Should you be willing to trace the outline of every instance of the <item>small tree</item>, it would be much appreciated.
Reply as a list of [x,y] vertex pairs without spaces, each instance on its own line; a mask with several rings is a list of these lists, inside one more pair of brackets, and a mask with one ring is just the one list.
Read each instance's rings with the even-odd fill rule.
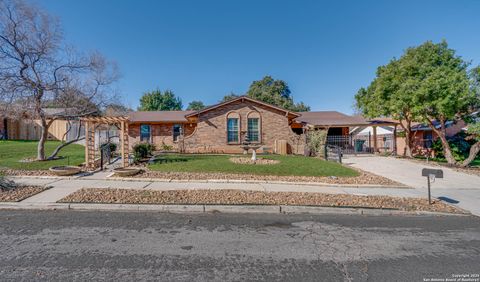
[[[9,105],[21,105],[22,112],[40,121],[41,132],[37,150],[37,160],[45,160],[45,145],[48,135],[48,130],[55,120],[59,118],[68,119],[77,118],[91,112],[90,104],[100,105],[106,94],[105,87],[111,84],[117,77],[115,65],[108,62],[98,53],[93,53],[87,56],[81,55],[65,45],[63,41],[58,20],[35,6],[29,5],[22,1],[0,1],[0,102]],[[43,109],[53,102],[60,105],[65,105],[66,101],[71,102],[75,110],[67,114],[51,116],[47,114]]]
[[190,102],[187,108],[187,110],[194,110],[196,111],[204,109],[206,107],[202,101],[193,101],[191,102]]
[[162,111],[177,110],[181,110],[183,106],[180,98],[175,96],[171,90],[167,90],[163,92],[158,89],[144,93],[140,99],[140,107],[137,109],[140,111]]
[[367,88],[361,88],[355,96],[356,104],[356,108],[365,116],[369,118],[374,118],[384,116],[391,117],[399,121],[401,126],[405,133],[406,145],[405,155],[412,158],[411,146],[412,148],[411,131],[411,124],[418,117],[412,110],[415,103],[412,93],[415,89],[408,83],[403,83],[409,80],[409,77],[412,75],[405,66],[403,60],[392,59],[386,66],[380,66],[377,70],[376,77]]

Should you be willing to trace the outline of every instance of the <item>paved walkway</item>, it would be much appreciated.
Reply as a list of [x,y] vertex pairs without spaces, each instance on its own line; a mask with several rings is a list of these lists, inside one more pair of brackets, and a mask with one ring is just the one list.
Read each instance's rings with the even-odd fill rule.
[[[330,186],[266,183],[234,183],[212,182],[171,182],[149,181],[133,181],[111,180],[106,177],[111,174],[110,170],[72,179],[19,178],[14,179],[20,183],[34,185],[48,185],[52,188],[24,200],[18,204],[30,204],[34,203],[51,204],[82,188],[109,188],[132,189],[167,190],[192,189],[228,189],[249,190],[271,192],[311,192],[337,194],[365,195],[380,195],[402,197],[427,197],[426,180],[421,174],[421,169],[427,166],[405,160],[374,156],[363,156],[359,157],[346,157],[344,163],[394,180],[412,188],[381,188]],[[433,197],[441,198],[475,214],[480,216],[480,177],[462,173],[443,167],[445,179],[437,179],[432,185],[432,193]]]
[[31,185],[47,185],[52,187],[52,188],[26,199],[21,202],[26,203],[54,203],[66,196],[82,188],[106,188],[129,189],[143,189],[164,191],[169,190],[200,189],[222,189],[245,190],[272,192],[311,192],[337,194],[368,195],[384,195],[404,197],[419,197],[418,192],[413,189],[405,188],[364,188],[310,185],[281,184],[265,183],[243,183],[199,182],[170,182],[148,181],[129,181],[98,179],[89,179],[85,178],[75,179],[52,179],[30,178],[17,178],[15,181],[22,184]]
[[480,177],[474,175],[462,173],[449,168],[435,166],[431,166],[403,159],[398,159],[390,157],[370,156],[349,156],[344,159],[344,163],[351,166],[383,176],[414,188],[419,194],[423,196],[427,195],[427,182],[426,178],[421,176],[421,170],[424,168],[442,169],[444,173],[444,178],[435,180],[431,187],[432,196],[454,203],[464,209],[471,211],[473,214],[480,215]]

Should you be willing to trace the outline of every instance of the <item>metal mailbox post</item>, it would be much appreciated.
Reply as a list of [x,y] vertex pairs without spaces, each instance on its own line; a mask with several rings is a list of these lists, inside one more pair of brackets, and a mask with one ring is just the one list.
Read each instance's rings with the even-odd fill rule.
[[422,176],[423,176],[427,177],[428,195],[429,204],[431,204],[431,193],[430,188],[431,184],[431,180],[435,181],[435,178],[443,178],[443,171],[439,169],[433,169],[423,168],[422,171]]

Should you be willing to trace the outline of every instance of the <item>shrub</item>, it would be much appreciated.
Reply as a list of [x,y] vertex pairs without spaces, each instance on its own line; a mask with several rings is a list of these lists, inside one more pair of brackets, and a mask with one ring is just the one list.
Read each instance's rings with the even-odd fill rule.
[[307,137],[307,146],[310,151],[311,154],[315,156],[324,156],[325,152],[324,153],[327,135],[327,131],[325,130],[316,130],[314,131],[309,131]]
[[162,145],[162,150],[166,151],[170,151],[173,150],[173,146],[172,145],[168,145],[164,143]]
[[3,175],[0,174],[0,191],[7,191],[15,188],[16,186],[14,182],[6,179]]
[[[464,159],[468,157],[471,144],[465,140],[466,136],[462,133],[460,133],[448,139],[448,142],[451,148],[453,156],[454,156],[455,160],[459,161],[463,161]],[[435,158],[440,159],[444,159],[443,146],[439,138],[432,143],[432,148],[435,153]]]
[[135,161],[140,161],[138,160],[146,158],[150,156],[151,156],[153,151],[155,150],[155,146],[153,144],[147,143],[139,143],[133,146],[134,158]]
[[105,143],[101,145],[103,147],[108,145],[110,148],[110,152],[115,152],[117,149],[117,144],[113,143]]

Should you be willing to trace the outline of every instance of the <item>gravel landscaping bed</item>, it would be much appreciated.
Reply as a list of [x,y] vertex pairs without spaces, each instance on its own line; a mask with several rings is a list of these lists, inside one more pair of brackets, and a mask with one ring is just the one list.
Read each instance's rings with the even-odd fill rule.
[[171,190],[167,191],[124,189],[119,189],[83,188],[58,201],[64,203],[105,203],[128,204],[207,204],[230,205],[302,205],[311,206],[340,207],[354,207],[371,208],[394,209],[408,211],[427,211],[457,213],[465,213],[464,211],[453,206],[448,205],[440,201],[436,200],[431,206],[426,199],[414,198],[406,198],[382,196],[361,196],[341,194],[308,193],[298,192],[267,192],[232,190]]
[[232,162],[238,164],[247,164],[266,165],[277,164],[281,161],[277,160],[267,159],[261,158],[257,158],[257,160],[255,161],[248,157],[233,157],[229,159]]
[[271,181],[303,182],[314,182],[332,184],[366,184],[381,185],[404,186],[404,185],[384,177],[379,176],[359,169],[351,168],[358,171],[360,175],[353,177],[321,177],[299,176],[288,176],[266,175],[238,174],[214,173],[203,173],[181,172],[165,172],[145,170],[140,174],[132,177],[139,178],[154,178],[163,179],[186,180],[206,180],[210,179],[231,180],[248,180]]
[[41,186],[20,186],[13,189],[6,191],[0,191],[0,202],[18,202],[48,189],[48,188]]
[[56,175],[48,170],[31,170],[11,169],[0,169],[0,172],[5,175],[12,176],[54,176]]

